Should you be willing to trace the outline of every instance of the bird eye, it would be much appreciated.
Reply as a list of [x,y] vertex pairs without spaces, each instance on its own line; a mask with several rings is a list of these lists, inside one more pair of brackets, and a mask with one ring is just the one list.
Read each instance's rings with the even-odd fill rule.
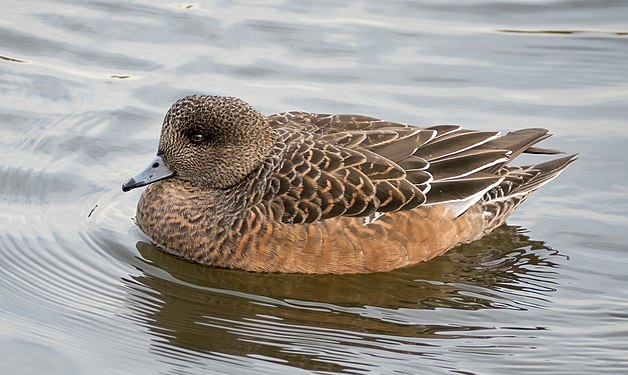
[[194,133],[196,134],[192,134],[190,137],[191,142],[196,143],[201,143],[204,139],[205,138],[202,134]]

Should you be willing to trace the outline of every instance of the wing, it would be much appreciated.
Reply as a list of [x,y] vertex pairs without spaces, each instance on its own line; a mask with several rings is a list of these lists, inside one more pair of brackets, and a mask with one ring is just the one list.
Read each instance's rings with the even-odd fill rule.
[[[268,204],[269,212],[274,219],[287,223],[309,223],[338,216],[369,216],[377,212],[387,212],[414,208],[426,202],[425,193],[432,175],[423,170],[406,171],[394,161],[398,156],[397,148],[388,146],[398,144],[402,150],[407,143],[416,144],[432,136],[432,131],[425,133],[418,129],[409,132],[387,130],[360,134],[348,132],[323,135],[309,133],[290,127],[277,128],[282,140],[280,163],[271,177],[265,200]],[[405,158],[409,150],[400,157]]]
[[523,152],[552,154],[560,151],[531,147],[549,136],[546,129],[524,129],[501,136],[498,132],[488,132],[462,129],[456,125],[440,125],[424,128],[357,115],[332,115],[301,112],[286,112],[267,117],[270,123],[281,134],[285,147],[281,167],[274,177],[278,186],[270,207],[274,217],[284,222],[293,223],[311,222],[336,216],[368,216],[374,213],[410,209],[423,204],[451,203],[457,216],[494,189],[500,189],[505,177],[503,170],[510,160]]
[[340,133],[347,131],[356,131],[377,130],[385,128],[415,128],[417,127],[403,123],[385,121],[375,118],[361,115],[341,114],[334,115],[328,114],[318,114],[306,112],[298,112],[294,111],[275,114],[266,117],[272,127],[296,126],[306,132],[319,135]]

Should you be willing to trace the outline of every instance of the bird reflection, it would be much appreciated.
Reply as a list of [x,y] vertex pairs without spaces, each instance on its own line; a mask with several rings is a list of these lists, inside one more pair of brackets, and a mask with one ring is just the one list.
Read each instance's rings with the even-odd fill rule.
[[[271,358],[280,358],[288,364],[309,370],[342,371],[347,367],[329,359],[334,355],[320,352],[334,348],[340,350],[342,342],[372,340],[380,334],[393,340],[416,340],[457,337],[446,320],[429,324],[420,323],[421,310],[527,309],[548,305],[550,293],[554,291],[554,275],[561,255],[540,241],[531,240],[520,227],[504,225],[482,240],[459,247],[440,257],[412,267],[384,273],[349,275],[324,275],[264,274],[212,268],[193,264],[171,256],[143,241],[136,244],[144,262],[137,264],[143,274],[123,279],[131,292],[127,301],[131,306],[128,318],[141,323],[169,345],[155,344],[155,350],[160,352],[181,348],[211,356],[221,352],[241,357],[253,353]],[[455,331],[469,336],[476,330],[487,327],[456,327]]]

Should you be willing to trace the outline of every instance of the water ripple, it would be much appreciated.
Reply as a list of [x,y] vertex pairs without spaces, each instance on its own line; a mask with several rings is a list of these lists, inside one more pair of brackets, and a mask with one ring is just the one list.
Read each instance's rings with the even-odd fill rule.
[[[142,0],[41,2],[9,2],[0,25],[0,96],[0,372],[84,374],[89,373],[281,373],[290,372],[509,373],[524,372],[565,373],[616,372],[625,370],[627,303],[625,245],[625,127],[627,95],[625,1],[607,0],[604,5],[578,0],[551,2],[486,2],[387,1],[386,6],[372,2],[307,2],[291,1],[172,4]],[[268,113],[294,109],[323,112],[361,113],[408,123],[459,122],[472,128],[509,130],[520,127],[549,127],[557,134],[548,146],[582,152],[583,158],[551,185],[536,194],[513,218],[512,225],[503,227],[482,241],[458,248],[430,262],[387,273],[337,276],[265,275],[203,267],[168,256],[149,244],[131,220],[141,191],[122,194],[119,187],[152,157],[165,110],[177,98],[192,92],[241,96]]]

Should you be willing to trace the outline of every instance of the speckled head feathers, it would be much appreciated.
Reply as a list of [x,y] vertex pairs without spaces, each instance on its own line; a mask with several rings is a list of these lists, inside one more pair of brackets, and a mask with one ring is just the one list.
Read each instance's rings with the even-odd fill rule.
[[158,151],[169,168],[174,171],[177,177],[197,185],[218,189],[230,187],[239,182],[268,156],[277,137],[268,125],[264,116],[247,103],[237,98],[216,96],[194,95],[184,97],[173,104],[165,116],[162,128]]

